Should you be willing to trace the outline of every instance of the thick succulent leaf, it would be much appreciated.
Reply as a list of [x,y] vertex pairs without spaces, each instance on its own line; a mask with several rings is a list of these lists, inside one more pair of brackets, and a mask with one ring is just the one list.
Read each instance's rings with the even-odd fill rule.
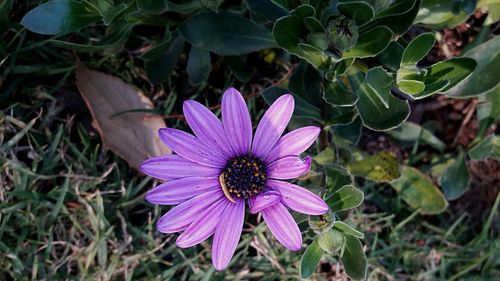
[[300,270],[300,274],[301,278],[309,278],[315,271],[323,254],[323,251],[319,245],[318,240],[314,240],[306,249],[301,259]]
[[366,278],[367,270],[367,260],[366,255],[363,250],[363,247],[361,243],[358,238],[349,235],[345,235],[346,241],[344,250],[343,254],[340,258],[346,272],[349,277],[354,280],[363,280]]
[[413,167],[403,166],[401,173],[401,177],[391,182],[391,186],[396,190],[401,197],[408,205],[414,209],[419,209],[421,214],[425,214],[430,215],[442,213],[446,208],[449,205],[444,196],[438,188],[434,184],[431,179]]
[[482,44],[464,54],[465,58],[473,59],[477,62],[477,66],[474,72],[469,76],[460,81],[457,85],[448,90],[446,93],[449,97],[463,98],[476,96],[484,93],[498,86],[500,82],[498,71],[498,67],[500,64],[500,37],[497,36]]

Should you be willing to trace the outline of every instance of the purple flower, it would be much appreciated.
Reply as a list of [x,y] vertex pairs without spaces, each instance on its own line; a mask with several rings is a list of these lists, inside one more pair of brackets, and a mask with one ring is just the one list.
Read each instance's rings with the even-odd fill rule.
[[234,253],[241,235],[245,214],[245,199],[247,199],[251,214],[261,212],[266,224],[279,242],[292,251],[300,250],[302,243],[301,232],[287,208],[309,215],[319,215],[328,212],[328,206],[320,197],[302,187],[283,181],[301,176],[309,171],[311,164],[311,157],[302,159],[297,156],[308,149],[318,136],[320,129],[313,126],[299,128],[281,137],[294,111],[294,98],[290,95],[284,95],[275,101],[264,115],[253,137],[251,120],[244,98],[236,89],[230,88],[224,94],[222,100],[222,122],[210,111],[198,102],[190,100],[184,103],[183,110],[187,121],[195,136],[176,129],[166,128],[159,131],[160,138],[177,155],[167,155],[148,159],[142,164],[141,169],[145,174],[167,182],[156,187],[147,193],[146,200],[154,204],[169,205],[177,205],[159,219],[157,227],[160,232],[167,233],[182,232],[175,243],[180,247],[187,248],[200,243],[213,235],[212,260],[215,268],[220,271],[228,265]]

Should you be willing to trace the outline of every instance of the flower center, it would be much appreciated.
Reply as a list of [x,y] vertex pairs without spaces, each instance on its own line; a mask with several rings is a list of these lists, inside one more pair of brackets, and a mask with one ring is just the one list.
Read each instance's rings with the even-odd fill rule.
[[264,190],[266,181],[267,180],[266,169],[262,161],[256,157],[249,155],[235,157],[229,160],[219,178],[223,192],[230,201],[235,202],[235,198],[243,198],[247,199],[251,197],[255,196]]

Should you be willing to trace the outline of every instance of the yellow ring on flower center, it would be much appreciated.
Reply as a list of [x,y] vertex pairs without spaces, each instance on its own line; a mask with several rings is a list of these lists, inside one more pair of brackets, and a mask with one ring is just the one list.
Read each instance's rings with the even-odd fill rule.
[[224,178],[224,171],[219,177],[219,181],[223,192],[224,194],[231,202],[236,203],[235,199],[233,198],[232,197],[227,189]]

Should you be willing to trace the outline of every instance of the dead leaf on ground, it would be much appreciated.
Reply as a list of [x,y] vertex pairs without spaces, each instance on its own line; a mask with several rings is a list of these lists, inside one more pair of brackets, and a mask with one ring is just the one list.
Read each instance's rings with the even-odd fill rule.
[[158,129],[166,126],[164,121],[161,117],[142,112],[124,112],[133,110],[153,109],[153,103],[139,90],[116,77],[88,69],[85,65],[79,63],[76,70],[76,84],[83,98],[93,117],[92,125],[98,130],[105,146],[125,160],[133,167],[137,169],[143,161],[152,156],[172,153],[160,140],[157,133]]

